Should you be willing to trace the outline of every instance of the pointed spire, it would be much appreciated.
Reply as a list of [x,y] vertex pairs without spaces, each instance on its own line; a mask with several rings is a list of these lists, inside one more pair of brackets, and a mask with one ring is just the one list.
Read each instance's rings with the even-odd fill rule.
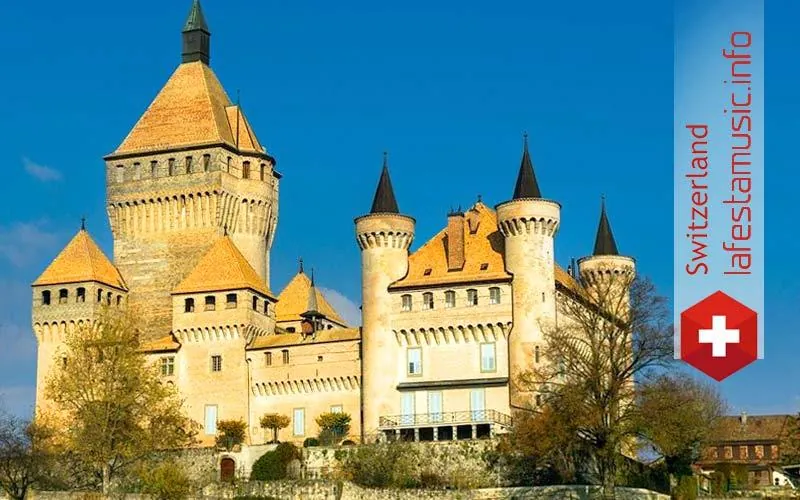
[[183,44],[182,57],[182,62],[187,63],[189,62],[200,61],[207,65],[210,63],[210,32],[202,11],[199,0],[193,0],[192,6],[188,17],[182,31]]
[[513,196],[513,199],[530,198],[541,198],[541,194],[534,172],[528,148],[528,135],[526,131],[524,134],[524,147],[523,154]]
[[384,152],[382,172],[379,181],[373,201],[372,207],[370,213],[374,214],[379,213],[399,213],[399,208],[393,190],[389,174],[388,165],[388,153]]
[[81,225],[80,229],[81,231],[85,231],[86,230],[85,221],[86,223],[86,218],[87,217],[83,216],[81,218]]
[[299,273],[304,273],[303,262],[303,258],[301,257],[299,257]]
[[301,316],[308,317],[319,317],[323,316],[319,311],[319,306],[317,296],[317,292],[315,284],[314,274],[314,270],[312,267],[311,274],[311,282],[310,287],[308,293],[307,305],[306,310]]
[[593,255],[595,256],[608,255],[619,255],[608,218],[605,206],[605,196],[602,196],[601,203],[601,215],[596,237]]

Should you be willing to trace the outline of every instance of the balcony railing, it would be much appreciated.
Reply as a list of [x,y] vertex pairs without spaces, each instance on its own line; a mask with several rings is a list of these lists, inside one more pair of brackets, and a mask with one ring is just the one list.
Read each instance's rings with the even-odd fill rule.
[[510,416],[499,412],[495,410],[471,410],[465,411],[432,413],[404,415],[386,416],[380,417],[379,426],[382,429],[390,429],[407,427],[411,428],[416,427],[429,427],[453,425],[468,424],[499,424],[507,427],[511,426],[512,420]]

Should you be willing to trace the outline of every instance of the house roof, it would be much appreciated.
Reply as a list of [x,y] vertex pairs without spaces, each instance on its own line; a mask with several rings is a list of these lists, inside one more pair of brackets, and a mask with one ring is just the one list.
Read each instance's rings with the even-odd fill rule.
[[37,286],[83,282],[99,282],[123,290],[128,290],[119,271],[105,255],[86,230],[82,228],[70,241],[32,285]]
[[172,335],[168,335],[160,338],[144,342],[140,346],[140,351],[147,353],[166,352],[171,352],[179,350],[180,344],[174,339]]
[[[285,287],[278,297],[278,301],[276,305],[276,322],[297,321],[302,319],[301,314],[308,311],[309,305],[315,301],[317,311],[333,322],[346,326],[346,324],[336,310],[332,307],[323,294],[316,286],[312,287],[311,279],[306,275],[304,271],[300,270]],[[312,301],[310,297],[313,289],[315,296]]]
[[256,337],[252,344],[248,348],[252,350],[301,345],[331,342],[359,340],[361,337],[360,328],[335,328],[333,329],[320,330],[312,335],[304,335],[301,333],[285,333]]
[[[465,259],[463,267],[458,270],[448,270],[447,255],[447,228],[443,229],[409,256],[409,267],[407,275],[391,285],[390,289],[399,289],[476,282],[509,281],[513,278],[506,270],[504,257],[505,239],[498,229],[496,212],[479,201],[468,210],[463,218],[464,230],[464,253]],[[555,270],[556,282],[573,290],[578,290],[580,286],[566,271],[556,265]]]
[[[231,101],[211,68],[199,60],[180,64],[112,156],[177,148],[207,145],[227,145],[246,152],[266,154],[244,116]],[[235,137],[237,126],[236,116],[239,116],[239,140]]]
[[178,294],[246,289],[251,289],[269,297],[274,298],[264,282],[235,245],[229,236],[225,235],[217,240],[203,256],[188,275],[173,289],[173,294]]
[[740,416],[726,416],[721,419],[717,431],[717,442],[740,441],[777,441],[784,437],[789,430],[789,425],[792,417],[788,415],[747,415],[744,419]]

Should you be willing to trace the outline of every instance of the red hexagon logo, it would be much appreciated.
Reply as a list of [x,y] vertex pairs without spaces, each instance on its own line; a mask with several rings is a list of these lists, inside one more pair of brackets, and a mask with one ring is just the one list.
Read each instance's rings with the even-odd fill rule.
[[680,358],[689,364],[718,381],[721,381],[756,360],[758,355],[757,313],[721,291],[717,291],[681,313]]

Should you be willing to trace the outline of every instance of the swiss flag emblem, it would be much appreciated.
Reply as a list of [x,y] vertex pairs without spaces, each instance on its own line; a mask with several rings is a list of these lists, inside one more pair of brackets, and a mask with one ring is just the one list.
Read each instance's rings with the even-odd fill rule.
[[721,291],[717,291],[681,313],[680,352],[681,359],[718,381],[722,380],[756,360],[758,355],[757,313]]

